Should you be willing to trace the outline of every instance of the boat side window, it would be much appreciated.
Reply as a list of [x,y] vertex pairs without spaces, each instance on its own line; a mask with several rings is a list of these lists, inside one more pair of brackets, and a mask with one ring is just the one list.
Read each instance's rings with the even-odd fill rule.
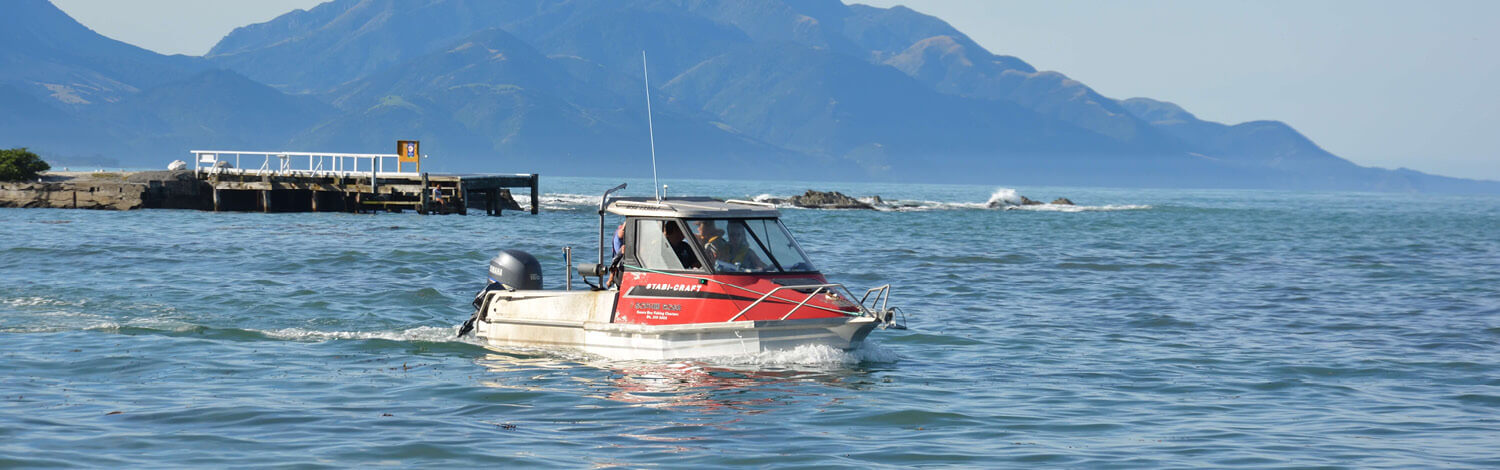
[[637,258],[645,269],[670,271],[701,270],[702,265],[686,239],[686,234],[678,222],[671,220],[638,220],[636,224],[635,242]]

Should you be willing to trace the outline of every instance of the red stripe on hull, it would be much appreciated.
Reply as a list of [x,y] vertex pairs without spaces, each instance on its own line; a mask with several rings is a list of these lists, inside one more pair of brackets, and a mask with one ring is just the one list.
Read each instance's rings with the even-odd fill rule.
[[[774,280],[799,280],[806,284],[827,283],[821,274],[737,275],[705,275],[697,276],[720,282],[705,281],[676,275],[641,272],[626,272],[622,283],[614,323],[661,325],[726,322],[765,294],[783,285]],[[791,289],[782,289],[735,320],[740,321],[779,320],[809,296]],[[845,317],[844,312],[858,312],[853,304],[843,299],[834,299],[820,292],[786,319]]]

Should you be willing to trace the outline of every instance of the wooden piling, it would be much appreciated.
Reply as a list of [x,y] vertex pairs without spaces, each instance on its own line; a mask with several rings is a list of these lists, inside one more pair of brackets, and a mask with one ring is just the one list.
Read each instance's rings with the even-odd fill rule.
[[539,212],[539,174],[530,174],[530,181],[531,203],[530,211],[532,215],[537,215]]
[[460,215],[467,215],[468,211],[468,207],[467,200],[468,192],[461,178],[458,182],[454,196],[457,200]]
[[423,172],[420,177],[421,183],[419,192],[419,207],[418,212],[421,214],[426,214],[430,213],[430,203],[435,202],[430,200],[428,193],[430,190],[429,176],[427,172]]

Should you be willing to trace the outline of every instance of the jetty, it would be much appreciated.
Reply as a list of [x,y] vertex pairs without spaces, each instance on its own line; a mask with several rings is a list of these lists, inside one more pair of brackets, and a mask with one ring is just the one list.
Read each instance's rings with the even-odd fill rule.
[[297,152],[265,152],[194,150],[195,174],[211,187],[212,210],[251,211],[382,211],[397,212],[412,210],[422,214],[466,214],[469,207],[479,206],[489,215],[499,215],[503,209],[520,209],[511,198],[509,188],[528,188],[531,195],[530,212],[537,215],[539,176],[534,174],[432,174],[420,171],[420,165],[404,165],[416,158],[395,154],[364,154]]
[[[46,172],[38,181],[0,182],[0,207],[31,207],[127,210],[146,208],[169,208],[223,211],[286,212],[401,212],[410,210],[422,214],[467,214],[470,208],[483,210],[486,215],[499,216],[503,210],[525,210],[538,214],[539,178],[537,174],[445,174],[422,172],[415,154],[368,154],[194,150],[192,167],[177,161],[169,171],[71,172]],[[511,197],[511,188],[529,188],[530,208],[524,209]]]

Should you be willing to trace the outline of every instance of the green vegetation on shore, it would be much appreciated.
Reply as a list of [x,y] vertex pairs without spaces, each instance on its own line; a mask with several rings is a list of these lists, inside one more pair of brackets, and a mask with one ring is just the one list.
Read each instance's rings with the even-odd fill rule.
[[0,150],[0,181],[19,181],[36,179],[39,173],[50,169],[50,165],[44,161],[37,155],[23,147],[11,149]]

